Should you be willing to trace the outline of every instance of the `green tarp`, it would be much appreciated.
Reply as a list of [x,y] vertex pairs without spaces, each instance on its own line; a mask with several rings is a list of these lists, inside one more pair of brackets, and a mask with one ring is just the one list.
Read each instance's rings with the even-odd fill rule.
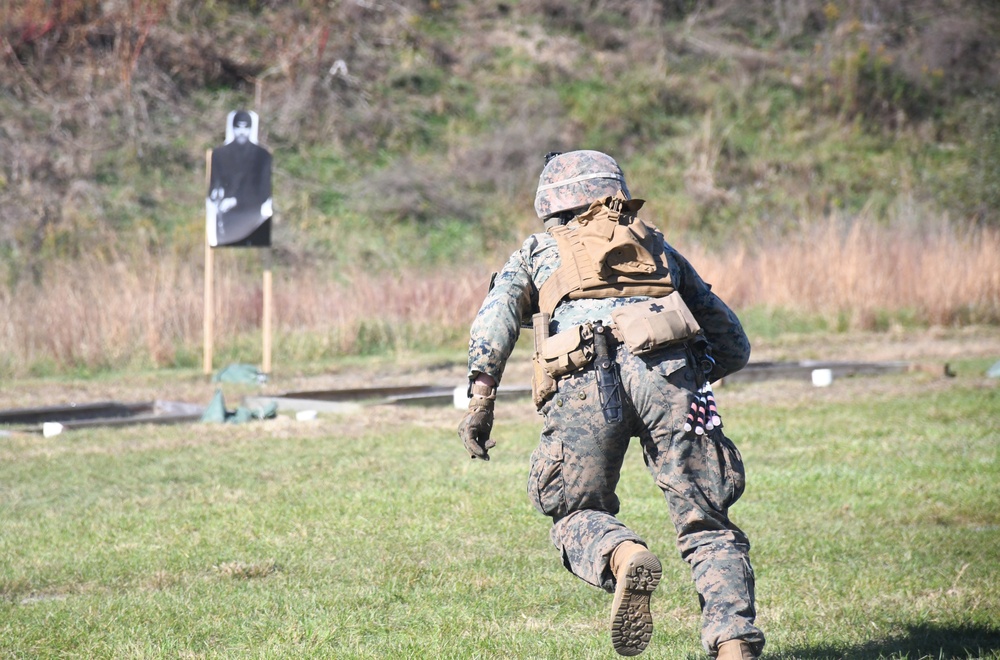
[[274,402],[255,408],[250,408],[243,406],[239,406],[233,411],[226,410],[222,389],[216,391],[212,400],[205,410],[201,418],[202,423],[231,423],[235,424],[248,422],[257,419],[261,420],[276,417],[278,405]]

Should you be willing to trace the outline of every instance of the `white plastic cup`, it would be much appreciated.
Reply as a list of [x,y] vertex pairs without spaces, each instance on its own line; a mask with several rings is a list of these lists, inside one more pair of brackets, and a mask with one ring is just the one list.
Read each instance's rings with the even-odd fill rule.
[[825,387],[831,385],[833,378],[832,369],[814,369],[811,373],[812,384],[816,387]]
[[61,434],[64,428],[63,424],[56,422],[45,422],[42,427],[43,437],[48,438]]
[[301,410],[296,413],[296,420],[301,421],[309,421],[317,419],[317,410]]

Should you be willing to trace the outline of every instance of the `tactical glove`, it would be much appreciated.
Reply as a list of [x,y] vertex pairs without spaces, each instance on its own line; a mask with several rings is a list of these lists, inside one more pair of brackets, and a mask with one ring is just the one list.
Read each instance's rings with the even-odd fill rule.
[[469,409],[459,425],[459,434],[472,459],[478,458],[489,461],[488,450],[494,447],[496,443],[490,437],[494,419],[494,408],[496,396],[496,388],[479,383],[473,383],[471,389],[471,398],[469,402]]

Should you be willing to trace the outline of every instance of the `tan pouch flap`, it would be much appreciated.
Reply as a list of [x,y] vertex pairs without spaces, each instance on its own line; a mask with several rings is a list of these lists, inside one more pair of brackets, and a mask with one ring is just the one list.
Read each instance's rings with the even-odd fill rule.
[[[588,254],[602,276],[606,277],[613,272],[624,273],[638,273],[647,274],[657,271],[657,261],[641,240],[649,235],[641,229],[637,232],[632,230],[632,226],[626,226],[600,218],[596,218],[576,230]],[[633,224],[642,224],[637,219]]]
[[636,355],[645,354],[672,343],[688,339],[699,331],[700,327],[681,296],[677,291],[667,296],[630,305],[612,311],[612,319],[619,334],[632,353]]
[[546,361],[556,359],[561,355],[565,355],[579,349],[582,343],[582,330],[584,326],[575,326],[567,330],[558,333],[546,339],[542,355]]
[[552,336],[547,339],[541,356],[545,367],[551,376],[556,378],[581,368],[590,363],[593,358],[592,332],[588,325],[578,325]]

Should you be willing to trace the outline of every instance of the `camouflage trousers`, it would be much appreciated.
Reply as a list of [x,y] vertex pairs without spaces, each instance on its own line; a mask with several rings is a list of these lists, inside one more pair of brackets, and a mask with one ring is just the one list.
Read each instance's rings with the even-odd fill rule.
[[606,423],[601,408],[594,365],[558,381],[558,391],[541,408],[545,421],[539,445],[532,455],[528,492],[537,509],[554,520],[550,536],[568,570],[590,584],[613,593],[616,581],[608,563],[612,552],[622,541],[646,542],[615,517],[621,507],[616,490],[625,453],[632,437],[639,438],[647,467],[667,501],[681,555],[690,566],[702,610],[702,644],[712,657],[721,642],[741,638],[749,643],[758,655],[764,644],[763,633],[755,627],[754,576],[749,559],[750,544],[744,533],[729,520],[728,508],[742,495],[745,483],[743,463],[738,449],[718,428],[701,437],[682,429],[697,388],[692,371],[682,353],[645,359],[617,349],[625,408],[622,423]]

